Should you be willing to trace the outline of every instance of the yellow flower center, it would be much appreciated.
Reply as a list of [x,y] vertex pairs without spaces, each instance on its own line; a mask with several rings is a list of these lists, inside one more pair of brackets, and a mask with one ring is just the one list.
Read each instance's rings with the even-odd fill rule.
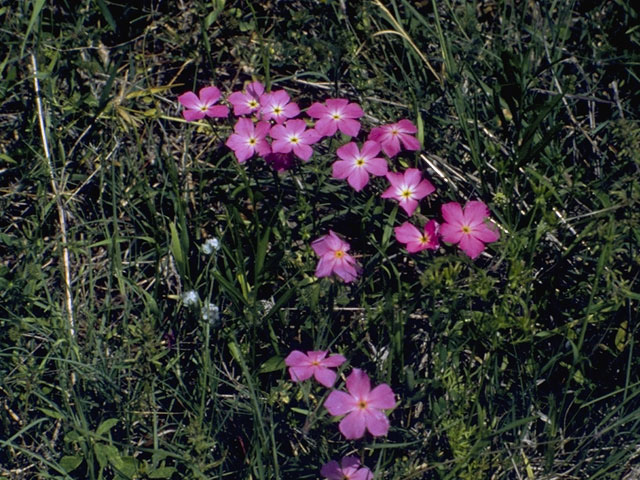
[[291,136],[289,139],[290,143],[296,144],[299,143],[300,139],[299,138],[295,136]]
[[334,257],[338,259],[342,258],[345,254],[345,252],[341,250],[336,250],[334,253]]
[[281,115],[279,114],[283,113],[283,109],[279,106],[275,106],[273,109],[273,113],[276,115]]
[[248,142],[250,146],[255,146],[257,142],[257,139],[253,137],[251,137]]
[[358,403],[358,408],[363,410],[367,408],[367,402],[363,400],[360,400]]
[[256,99],[252,99],[248,102],[248,106],[251,108],[256,108],[260,105],[259,104]]
[[395,129],[391,129],[390,132],[390,134],[395,136],[396,135],[399,133],[399,130]]
[[410,199],[412,195],[412,191],[408,188],[406,188],[401,191],[400,196],[406,200]]
[[429,243],[430,239],[429,235],[426,234],[422,234],[420,238],[420,243]]
[[332,116],[333,119],[336,120],[340,120],[341,118],[340,114],[338,113],[333,113]]
[[360,157],[356,159],[355,164],[358,167],[362,167],[365,163],[365,159],[361,157]]
[[465,225],[463,225],[461,231],[465,234],[470,234],[472,230],[469,226]]
[[199,107],[199,108],[202,112],[206,112],[208,110],[209,106],[204,104]]

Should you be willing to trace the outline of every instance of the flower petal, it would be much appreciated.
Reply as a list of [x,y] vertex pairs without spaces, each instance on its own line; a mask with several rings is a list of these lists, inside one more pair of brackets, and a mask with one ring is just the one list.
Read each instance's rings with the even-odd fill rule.
[[220,90],[216,87],[212,86],[210,87],[204,87],[199,91],[199,95],[200,99],[204,104],[211,105],[217,102],[221,95]]
[[415,226],[408,222],[404,222],[403,224],[399,226],[394,228],[395,233],[397,241],[404,243],[414,242],[418,241],[421,237],[421,233]]
[[459,243],[459,247],[472,259],[477,258],[484,249],[485,245],[481,241],[474,238],[470,235],[463,234],[461,239]]
[[357,439],[364,436],[366,426],[365,413],[361,410],[355,410],[342,419],[339,425],[340,432],[348,439]]
[[292,381],[295,382],[303,381],[309,379],[314,373],[314,368],[310,367],[290,367],[289,370],[290,376]]
[[324,367],[316,367],[313,375],[316,380],[325,387],[330,388],[334,385],[337,375],[336,373],[328,368]]
[[390,409],[395,407],[395,396],[392,390],[389,385],[383,383],[375,387],[370,393],[368,397],[368,404],[371,408],[380,409]]
[[350,394],[358,398],[365,397],[369,394],[370,390],[370,380],[368,376],[365,372],[355,367],[347,378],[346,383],[347,389]]
[[333,354],[326,358],[322,361],[322,365],[323,365],[327,367],[337,367],[341,365],[346,361],[345,357],[339,354]]
[[297,350],[293,350],[284,360],[286,366],[291,367],[310,366],[310,360],[308,356],[302,352]]
[[180,104],[187,108],[192,109],[199,109],[201,102],[197,95],[194,92],[190,91],[182,94],[177,98]]
[[320,473],[324,477],[328,480],[343,480],[344,478],[342,471],[337,461],[333,460],[322,466]]
[[388,166],[387,162],[384,158],[378,157],[374,157],[376,158],[371,158],[366,162],[365,167],[368,172],[376,176],[385,176],[388,170]]
[[356,402],[354,398],[346,392],[334,390],[329,395],[325,401],[324,406],[332,416],[338,416],[346,414],[352,411],[356,406]]
[[369,180],[369,176],[365,168],[361,167],[355,167],[352,171],[348,178],[348,182],[351,187],[358,191],[362,190]]
[[441,211],[443,218],[446,222],[455,226],[462,226],[465,218],[461,207],[458,202],[450,202],[441,206]]
[[366,429],[374,436],[382,436],[387,434],[390,426],[389,421],[387,417],[382,411],[378,410],[368,410],[364,415],[365,425],[366,423]]

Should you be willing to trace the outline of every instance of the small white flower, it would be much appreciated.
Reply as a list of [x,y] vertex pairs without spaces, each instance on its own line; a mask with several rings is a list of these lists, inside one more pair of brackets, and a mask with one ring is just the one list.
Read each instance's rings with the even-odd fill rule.
[[213,325],[217,323],[219,319],[219,307],[212,303],[208,303],[208,305],[202,309],[201,315],[203,320],[208,321]]
[[190,290],[186,292],[185,292],[182,297],[183,303],[187,306],[196,306],[199,302],[199,297],[198,293],[194,290]]
[[212,254],[215,251],[219,250],[220,246],[220,244],[218,238],[214,237],[210,238],[208,238],[203,244],[201,248],[204,254],[208,255]]

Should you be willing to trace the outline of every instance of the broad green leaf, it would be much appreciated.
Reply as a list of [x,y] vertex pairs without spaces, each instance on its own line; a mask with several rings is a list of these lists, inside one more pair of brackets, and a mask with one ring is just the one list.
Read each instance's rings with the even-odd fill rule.
[[165,467],[160,467],[153,471],[146,476],[151,479],[163,479],[170,478],[176,470],[174,467],[169,467],[163,466]]
[[62,457],[59,462],[61,467],[68,473],[74,470],[82,463],[83,459],[82,457],[77,455],[71,456],[66,455]]
[[100,436],[104,435],[104,434],[109,432],[119,421],[118,419],[112,418],[113,419],[108,419],[104,421],[100,424],[96,430],[96,434]]
[[258,373],[268,373],[280,370],[286,367],[283,358],[279,356],[273,356],[264,362],[260,367]]

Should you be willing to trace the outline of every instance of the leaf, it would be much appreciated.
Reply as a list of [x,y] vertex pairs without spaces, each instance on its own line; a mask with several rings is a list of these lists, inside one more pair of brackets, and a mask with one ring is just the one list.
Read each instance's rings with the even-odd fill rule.
[[63,456],[60,460],[60,466],[65,472],[69,473],[74,470],[82,463],[83,459],[82,457],[77,455],[72,456]]
[[119,421],[118,419],[112,418],[113,419],[108,419],[104,421],[100,424],[96,430],[96,434],[100,436],[101,436],[109,432]]
[[105,0],[96,0],[96,2],[102,14],[112,30],[114,33],[116,30],[116,23],[112,15],[104,1]]
[[171,241],[170,242],[170,249],[175,260],[180,275],[184,277],[185,267],[185,257],[181,245],[180,239],[175,223],[171,223],[170,226]]
[[21,48],[20,55],[18,56],[22,57],[24,53],[24,48],[28,39],[29,35],[35,24],[37,19],[45,3],[45,0],[36,0],[34,4],[34,8],[25,33],[24,32],[23,42]]
[[625,319],[620,325],[616,333],[614,343],[618,351],[622,352],[625,348],[627,344],[628,340],[628,324]]
[[64,417],[62,414],[56,411],[50,409],[44,408],[39,407],[38,410],[39,410],[46,415],[53,418],[58,419],[63,419]]
[[120,459],[122,467],[118,468],[118,473],[128,479],[133,479],[136,474],[138,470],[138,465],[137,461],[134,457],[130,456],[123,456],[118,458]]
[[153,471],[146,476],[151,479],[163,479],[170,478],[176,470],[174,467],[169,467],[163,466],[165,467],[160,467]]
[[266,361],[259,367],[258,373],[268,373],[280,370],[286,367],[285,366],[284,359],[280,356],[273,356]]

